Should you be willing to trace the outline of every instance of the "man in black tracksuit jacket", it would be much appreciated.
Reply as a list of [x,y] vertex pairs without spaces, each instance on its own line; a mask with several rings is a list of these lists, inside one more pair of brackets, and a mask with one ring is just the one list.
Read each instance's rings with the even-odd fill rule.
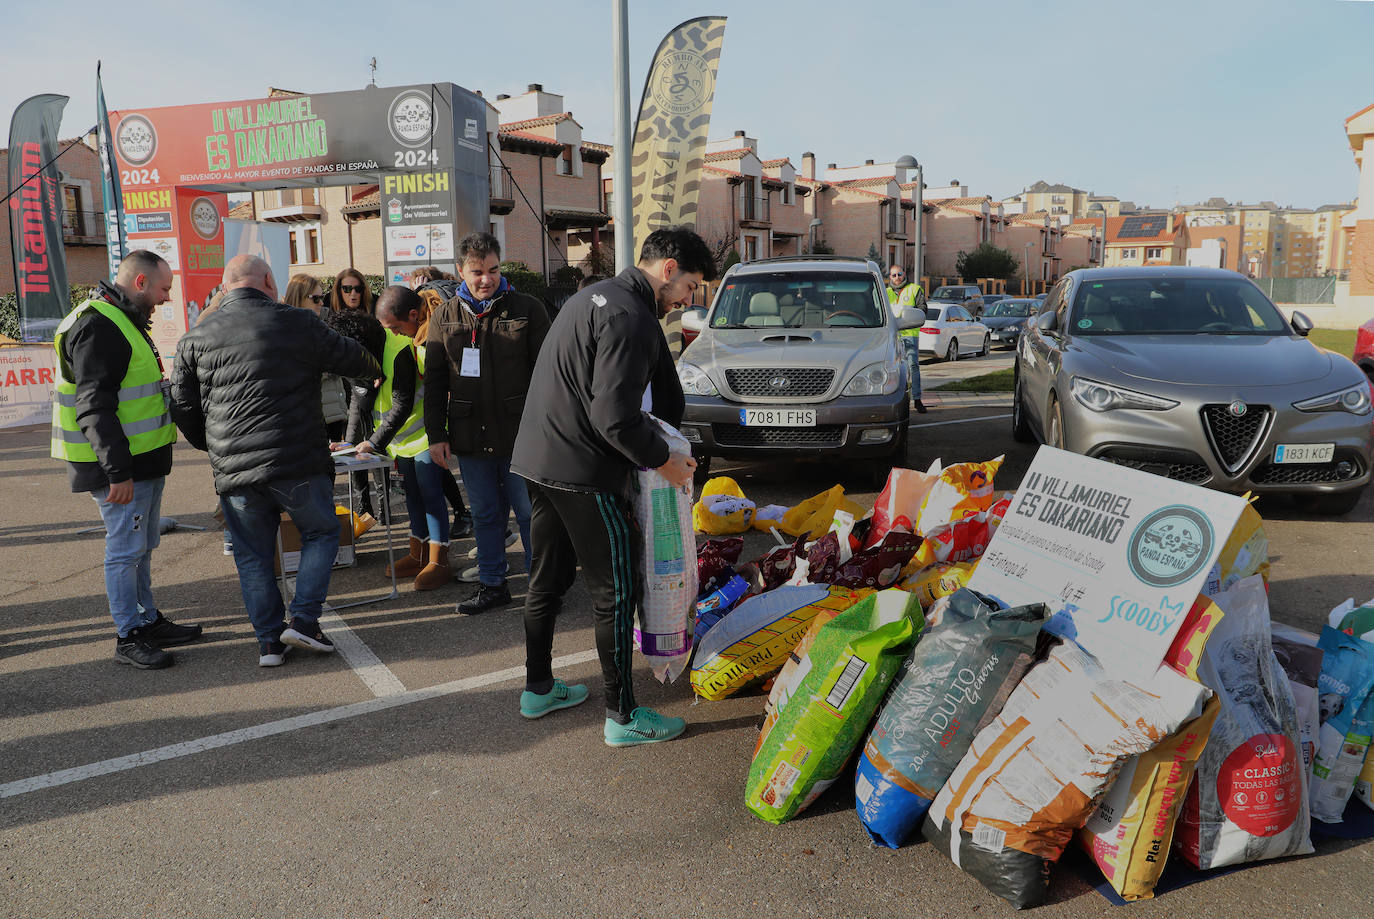
[[649,392],[658,417],[677,425],[685,403],[658,319],[670,309],[688,303],[700,282],[714,278],[715,266],[705,242],[687,227],[655,231],[645,240],[638,265],[577,293],[564,305],[544,342],[535,367],[511,461],[511,470],[530,481],[532,562],[525,614],[527,673],[520,714],[530,719],[583,702],[588,688],[554,679],[551,658],[555,621],[580,564],[592,597],[596,640],[605,686],[607,716],[602,737],[609,746],[624,746],[672,739],[682,733],[686,722],[635,705],[632,683],[633,626],[641,579],[629,493],[636,468],[652,468],[678,486],[689,481],[696,463],[688,456],[672,455],[642,407]]

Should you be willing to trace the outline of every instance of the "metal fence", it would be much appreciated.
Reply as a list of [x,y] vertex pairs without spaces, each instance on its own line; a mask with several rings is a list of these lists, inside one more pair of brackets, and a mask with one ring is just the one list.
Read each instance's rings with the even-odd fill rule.
[[1302,277],[1300,278],[1257,278],[1253,280],[1267,296],[1276,303],[1295,304],[1334,304],[1336,277]]

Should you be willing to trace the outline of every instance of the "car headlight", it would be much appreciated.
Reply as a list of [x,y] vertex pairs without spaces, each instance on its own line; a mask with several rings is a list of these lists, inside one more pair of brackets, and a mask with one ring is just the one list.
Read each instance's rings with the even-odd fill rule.
[[718,395],[718,390],[709,376],[698,366],[688,363],[679,363],[677,369],[678,376],[683,392],[690,395],[713,396]]
[[863,368],[850,379],[841,393],[845,396],[887,395],[896,392],[900,381],[901,364],[896,360],[873,363]]
[[1074,377],[1071,383],[1072,392],[1077,401],[1085,407],[1096,412],[1104,412],[1119,409],[1133,409],[1151,411],[1164,411],[1178,406],[1179,402],[1106,384],[1086,378]]
[[1293,403],[1293,407],[1301,411],[1310,412],[1343,411],[1360,415],[1369,413],[1371,409],[1370,384],[1362,383],[1347,388],[1302,401]]

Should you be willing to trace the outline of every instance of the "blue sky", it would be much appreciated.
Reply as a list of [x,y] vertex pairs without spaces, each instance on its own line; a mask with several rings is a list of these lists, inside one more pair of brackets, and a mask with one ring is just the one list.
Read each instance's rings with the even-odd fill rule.
[[[1305,207],[1351,200],[1358,177],[1343,132],[1343,120],[1374,101],[1374,3],[1367,0],[1157,0],[1148,4],[1110,0],[976,0],[925,2],[711,2],[696,8],[650,0],[630,0],[632,106],[636,107],[653,50],[670,27],[699,14],[729,17],[712,118],[712,139],[743,129],[759,139],[764,158],[816,153],[819,164],[888,161],[910,152],[923,163],[930,186],[957,178],[975,193],[1005,198],[1040,178],[1160,207],[1214,196]],[[7,11],[11,36],[53,33],[53,41],[22,39],[0,55],[0,114],[40,91],[71,95],[62,132],[71,137],[94,123],[94,63],[103,57],[107,104],[119,109],[260,97],[270,85],[318,93],[365,86],[374,55],[380,86],[447,80],[488,95],[519,93],[531,82],[561,94],[591,140],[612,142],[611,1],[504,0],[436,6],[343,2],[303,5],[257,0],[205,5],[155,0],[131,6],[58,0]]]

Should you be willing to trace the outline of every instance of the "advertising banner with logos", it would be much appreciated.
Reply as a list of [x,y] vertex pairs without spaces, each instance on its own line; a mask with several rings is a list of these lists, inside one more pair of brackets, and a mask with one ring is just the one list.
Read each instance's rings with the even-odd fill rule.
[[56,353],[52,343],[0,346],[0,430],[38,424],[50,424],[55,380]]
[[68,97],[50,94],[32,96],[17,107],[11,119],[8,152],[9,226],[21,335],[25,340],[51,340],[62,317],[71,308],[62,227],[62,194],[60,189],[57,133]]
[[452,271],[454,245],[463,235],[489,227],[486,104],[480,97],[449,82],[335,93],[309,94],[159,108],[117,110],[108,115],[130,249],[148,247],[166,256],[176,272],[171,313],[161,307],[154,324],[154,340],[167,358],[189,325],[188,311],[197,314],[222,273],[225,255],[222,221],[228,211],[226,192],[326,185],[391,183],[391,191],[382,190],[384,240],[388,275],[430,263]]
[[1018,604],[1044,601],[1055,615],[1045,629],[1076,641],[1108,666],[1137,674],[1152,674],[1159,666],[1245,507],[1245,499],[1042,445],[1016,494],[1008,513],[989,544],[968,587]]

